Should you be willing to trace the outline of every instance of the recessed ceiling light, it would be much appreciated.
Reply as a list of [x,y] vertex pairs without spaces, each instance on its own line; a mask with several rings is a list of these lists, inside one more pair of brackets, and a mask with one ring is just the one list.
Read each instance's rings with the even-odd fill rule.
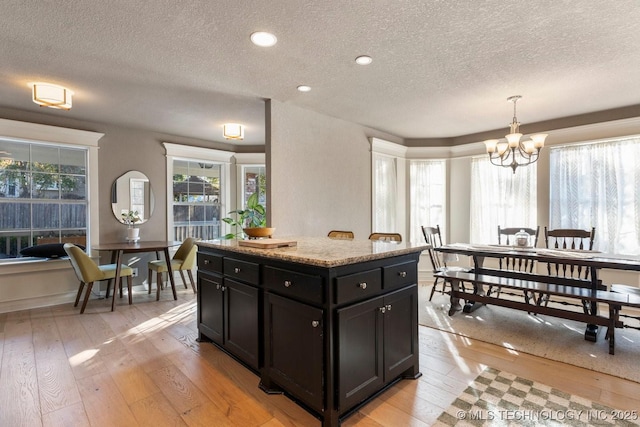
[[277,40],[276,36],[270,33],[266,32],[255,32],[250,35],[251,40],[255,45],[263,47],[270,47],[276,44]]
[[297,90],[301,92],[309,92],[311,89],[311,87],[307,85],[301,85],[297,87]]
[[361,55],[361,56],[356,57],[355,62],[359,65],[367,65],[371,64],[372,60],[373,59],[369,56],[365,55]]

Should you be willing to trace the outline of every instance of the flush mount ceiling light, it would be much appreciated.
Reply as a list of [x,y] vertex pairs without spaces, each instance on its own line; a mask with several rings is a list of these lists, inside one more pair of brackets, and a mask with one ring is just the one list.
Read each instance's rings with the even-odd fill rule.
[[35,83],[30,83],[32,90],[32,101],[40,106],[53,108],[57,109],[70,110],[72,106],[72,99],[73,91],[58,85],[47,83],[37,82]]
[[311,87],[307,85],[299,85],[297,88],[298,91],[303,92],[307,92],[311,91]]
[[505,137],[507,141],[496,139],[488,140],[484,141],[490,160],[493,165],[512,168],[514,174],[517,167],[532,164],[538,160],[540,150],[543,148],[547,134],[535,134],[530,136],[531,140],[522,141],[520,140],[523,135],[519,132],[519,123],[516,116],[516,103],[523,96],[515,95],[506,99],[513,104],[513,118],[510,127],[510,132]]
[[270,33],[266,32],[255,32],[250,35],[251,40],[255,45],[263,47],[269,47],[274,46],[277,42],[276,36]]
[[231,123],[227,123],[229,124],[224,124],[223,129],[223,134],[224,138],[234,140],[243,140],[244,136],[244,128],[241,124]]
[[368,65],[372,63],[372,59],[370,56],[364,55],[362,55],[355,58],[355,62],[359,65]]

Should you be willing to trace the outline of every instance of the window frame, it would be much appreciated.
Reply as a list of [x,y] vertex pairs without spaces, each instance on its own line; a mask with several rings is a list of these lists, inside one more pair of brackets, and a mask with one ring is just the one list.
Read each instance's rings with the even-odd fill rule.
[[[45,144],[67,148],[86,149],[87,171],[87,231],[86,236],[87,248],[99,237],[99,193],[98,142],[103,137],[104,133],[16,121],[5,119],[0,119],[0,136],[4,139],[19,143],[26,143]],[[51,261],[25,257],[23,258],[12,258],[0,261],[3,266],[2,274],[13,274],[34,271],[34,263]]]
[[[235,153],[214,149],[181,145],[167,142],[162,142],[166,152],[167,165],[166,163],[167,174],[166,177],[167,181],[166,185],[167,197],[167,225],[166,236],[172,236],[174,227],[173,208],[173,190],[174,160],[217,163],[221,165],[220,178],[222,183],[220,199],[219,200],[221,217],[225,217],[228,211],[232,209],[233,203],[231,190],[234,184],[232,180],[231,167]],[[221,228],[220,233],[222,235],[226,234],[224,228]]]

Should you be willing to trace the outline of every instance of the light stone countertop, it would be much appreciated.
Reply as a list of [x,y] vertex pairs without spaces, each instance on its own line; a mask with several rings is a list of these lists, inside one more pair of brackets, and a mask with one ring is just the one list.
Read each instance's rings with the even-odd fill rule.
[[419,252],[428,249],[428,244],[413,244],[406,242],[390,242],[382,241],[333,239],[326,237],[289,237],[285,238],[279,237],[278,240],[292,240],[297,242],[297,246],[271,249],[267,249],[239,246],[237,240],[215,240],[197,241],[198,247],[227,250],[234,252],[322,267],[334,267]]

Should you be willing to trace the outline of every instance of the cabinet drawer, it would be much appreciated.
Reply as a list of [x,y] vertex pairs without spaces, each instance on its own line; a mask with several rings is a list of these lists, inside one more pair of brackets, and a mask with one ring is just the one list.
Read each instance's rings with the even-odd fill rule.
[[213,271],[213,272],[222,273],[223,269],[222,261],[223,257],[219,255],[216,255],[204,252],[198,252],[197,257],[197,264],[199,270]]
[[338,277],[334,280],[336,285],[335,292],[336,304],[340,304],[358,300],[373,296],[380,292],[382,288],[382,280],[381,269],[375,269]]
[[383,289],[393,289],[412,284],[417,283],[417,266],[415,261],[410,261],[392,265],[387,267],[383,267]]
[[259,264],[226,257],[223,260],[223,270],[225,275],[254,285],[259,285]]
[[275,292],[283,296],[314,303],[323,303],[323,293],[322,278],[319,276],[310,275],[293,271],[265,266],[264,269],[264,283],[266,288]]

